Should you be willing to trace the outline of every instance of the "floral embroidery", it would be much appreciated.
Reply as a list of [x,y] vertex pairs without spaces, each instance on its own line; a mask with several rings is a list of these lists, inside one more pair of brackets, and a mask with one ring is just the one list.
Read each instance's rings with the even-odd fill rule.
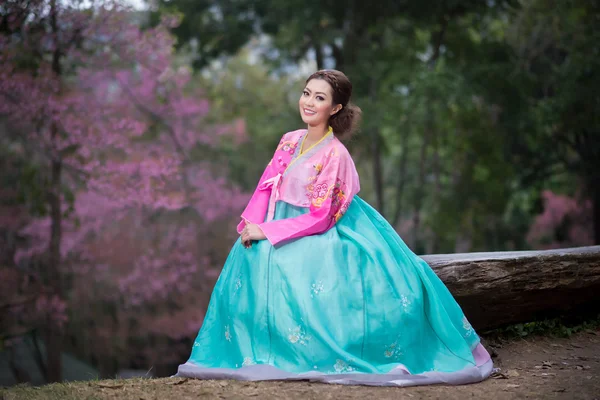
[[318,163],[314,165],[313,166],[313,167],[316,171],[317,177],[320,174],[323,168],[323,165],[319,163]]
[[283,160],[282,156],[279,156],[277,159],[278,162],[280,166],[283,166],[281,167],[286,168],[288,165],[288,163]]
[[465,331],[465,336],[468,337],[474,332],[472,327],[468,320],[467,319],[465,315],[462,320],[463,324],[463,328]]
[[338,359],[337,359],[335,364],[334,365],[333,369],[334,367],[335,372],[339,373],[343,373],[350,372],[354,371],[354,368],[349,365],[345,361]]
[[241,278],[241,274],[240,276],[239,274],[235,282],[234,290],[234,294],[236,294],[242,286]]
[[288,339],[291,343],[296,344],[298,344],[306,346],[311,338],[310,336],[306,334],[305,330],[300,326],[296,326],[298,327],[292,329],[290,328],[289,330]]
[[403,355],[403,353],[400,346],[398,345],[398,341],[396,340],[385,348],[384,355],[386,358],[390,358],[397,359]]
[[332,157],[338,156],[338,151],[337,146],[335,146],[328,152],[327,157],[331,158]]
[[408,307],[411,303],[407,296],[406,297],[403,293],[400,298],[400,301],[403,308],[406,313],[408,311]]
[[311,297],[312,299],[315,295],[319,295],[324,289],[322,282],[323,281],[318,281],[320,282],[313,283],[311,286]]
[[348,208],[347,195],[346,196],[347,189],[346,185],[341,179],[337,178],[332,193],[332,202],[331,209],[336,212],[333,215],[336,222],[344,215]]
[[348,206],[346,200],[347,197],[346,192],[346,184],[337,177],[335,184],[330,186],[326,182],[314,184],[310,183],[307,187],[307,195],[311,200],[313,206],[317,207],[321,207],[327,198],[331,198],[331,209],[337,222],[345,212]]
[[280,140],[280,145],[278,146],[277,151],[281,151],[289,153],[291,155],[293,155],[298,145],[298,142],[286,141],[282,140],[281,142]]
[[243,360],[242,366],[244,366],[255,365],[256,363],[249,357],[245,357]]
[[321,207],[324,201],[328,198],[329,188],[327,183],[318,183],[316,184],[310,184],[307,186],[308,194],[314,207]]
[[229,324],[225,326],[225,331],[224,335],[226,340],[230,342],[231,342],[231,336]]
[[334,218],[336,222],[345,214],[347,210],[349,205],[348,203],[344,203],[340,208],[334,215]]

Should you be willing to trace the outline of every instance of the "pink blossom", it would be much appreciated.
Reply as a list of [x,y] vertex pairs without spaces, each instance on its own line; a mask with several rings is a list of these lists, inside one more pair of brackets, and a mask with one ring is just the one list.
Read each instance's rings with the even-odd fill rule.
[[[211,107],[200,90],[193,87],[190,67],[174,67],[175,38],[168,32],[177,22],[178,18],[166,17],[156,26],[141,31],[126,8],[110,1],[86,13],[63,2],[58,2],[59,35],[42,32],[20,37],[0,35],[0,112],[21,135],[22,152],[46,166],[53,160],[61,160],[63,165],[63,185],[76,195],[72,206],[64,197],[60,273],[69,276],[68,303],[42,287],[31,288],[36,294],[35,307],[29,307],[33,320],[46,313],[59,328],[78,323],[98,326],[90,332],[89,342],[105,351],[114,350],[109,344],[134,335],[161,334],[177,339],[192,334],[203,318],[199,304],[207,299],[206,282],[214,281],[214,273],[207,277],[204,271],[217,269],[213,246],[219,245],[214,232],[222,226],[233,227],[232,220],[238,216],[249,196],[226,180],[226,169],[194,158],[194,149],[214,148],[222,137],[233,134],[237,144],[245,140],[245,123],[240,119],[232,125],[212,126],[205,121]],[[28,245],[18,249],[14,260],[19,266],[45,256],[49,246],[51,220],[46,217],[15,225],[28,240]],[[47,17],[48,1],[34,0],[31,5],[38,11],[29,22],[9,22],[25,28]],[[45,54],[34,71],[18,68],[20,55],[28,52]],[[63,75],[57,76],[53,71],[50,54],[55,48],[62,51]],[[107,316],[98,311],[98,304],[116,304],[115,315]],[[143,334],[131,327],[131,319],[136,321]],[[80,42],[72,40],[74,34],[80,35]],[[9,1],[7,7],[18,7]],[[0,213],[2,221],[9,218]],[[174,313],[168,306],[180,310]]]
[[[591,222],[591,202],[586,199],[577,200],[568,196],[556,194],[549,190],[542,191],[542,197],[544,205],[544,212],[536,217],[527,234],[527,241],[532,247],[545,249],[567,247],[585,246],[593,244],[593,238]],[[559,230],[564,232],[559,236]]]

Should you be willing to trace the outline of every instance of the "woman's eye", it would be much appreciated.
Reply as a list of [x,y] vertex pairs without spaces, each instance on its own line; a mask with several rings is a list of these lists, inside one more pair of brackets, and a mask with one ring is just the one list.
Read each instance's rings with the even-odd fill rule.
[[317,96],[317,98],[319,101],[323,101],[324,99],[325,98],[321,96]]
[[303,95],[306,96],[310,95],[309,94],[307,91],[303,91]]

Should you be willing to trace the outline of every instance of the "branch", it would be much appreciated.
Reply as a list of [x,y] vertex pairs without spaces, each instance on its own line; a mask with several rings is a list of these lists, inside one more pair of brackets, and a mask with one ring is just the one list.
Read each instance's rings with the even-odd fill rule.
[[344,69],[344,60],[343,51],[339,46],[334,43],[330,44],[330,45],[332,49],[332,54],[334,58],[336,61],[336,68],[339,69]]
[[408,130],[405,130],[401,146],[402,150],[402,154],[400,155],[399,164],[398,178],[396,183],[395,208],[392,221],[396,226],[399,222],[401,217],[402,209],[402,203],[404,187],[406,182],[406,167],[408,156],[408,139],[409,135]]
[[37,330],[34,330],[31,332],[32,336],[32,340],[34,347],[33,352],[34,358],[46,381],[48,378],[48,369],[46,364],[44,361],[43,356],[41,350],[39,346],[39,342],[37,336]]
[[156,122],[160,124],[165,127],[174,144],[177,151],[179,152],[186,162],[190,162],[191,160],[188,154],[183,147],[179,141],[171,125],[161,116],[149,108],[139,101],[129,86],[119,81],[119,80],[116,76],[115,78],[120,84],[128,95],[131,100],[136,108],[147,115]]
[[437,36],[436,43],[434,47],[434,51],[427,63],[431,69],[434,67],[437,60],[439,58],[441,45],[443,44],[444,37],[449,23],[450,18],[445,12],[445,2],[444,2],[442,14],[440,18],[441,27],[436,36]]
[[5,308],[9,308],[17,306],[22,305],[35,300],[37,296],[30,295],[32,296],[23,296],[11,301],[4,303],[0,303],[0,309]]
[[322,48],[319,42],[315,38],[311,38],[312,46],[314,48],[317,66],[317,70],[319,70],[323,69],[324,62],[323,57],[323,53]]

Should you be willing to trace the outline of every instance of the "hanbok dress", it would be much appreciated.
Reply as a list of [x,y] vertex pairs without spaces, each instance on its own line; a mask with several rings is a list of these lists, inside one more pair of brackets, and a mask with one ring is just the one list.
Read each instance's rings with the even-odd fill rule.
[[283,136],[243,214],[237,229],[239,234],[247,221],[258,224],[268,239],[256,241],[247,249],[239,239],[234,243],[214,288],[206,315],[187,362],[179,366],[176,376],[206,379],[269,380],[309,380],[329,383],[392,386],[405,386],[435,384],[463,384],[481,381],[491,375],[493,364],[488,353],[452,295],[426,262],[413,253],[384,218],[359,196],[359,178],[350,153],[330,130],[320,141],[300,153],[307,130],[290,131]]

